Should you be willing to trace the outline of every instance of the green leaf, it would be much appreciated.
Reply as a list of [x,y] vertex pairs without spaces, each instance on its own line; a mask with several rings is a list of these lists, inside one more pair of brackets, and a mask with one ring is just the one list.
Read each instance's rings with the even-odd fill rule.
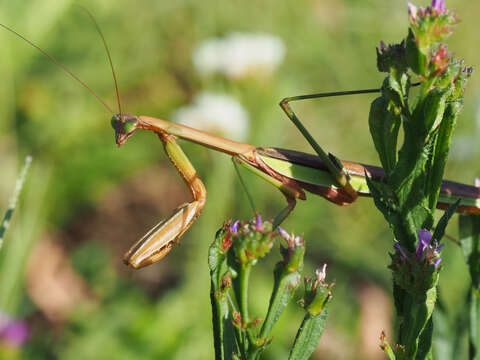
[[442,120],[445,109],[445,104],[448,93],[448,88],[435,88],[428,93],[423,104],[423,119],[420,120],[426,125],[424,125],[427,132],[428,133],[437,128]]
[[396,116],[390,113],[387,109],[387,104],[383,96],[381,96],[373,101],[370,109],[369,120],[370,132],[380,159],[382,165],[387,175],[390,174],[396,163],[397,157],[397,140],[401,119],[399,115]]
[[419,338],[419,342],[417,354],[415,359],[417,360],[432,359],[432,346],[433,324],[433,320],[431,315],[428,321]]
[[407,63],[413,72],[424,77],[426,73],[428,63],[428,59],[426,54],[419,49],[413,33],[410,28],[408,34],[406,41],[406,49]]
[[293,345],[290,351],[288,360],[305,360],[309,359],[313,352],[317,347],[326,325],[327,317],[327,310],[324,310],[320,315],[314,316],[308,313],[306,314],[298,331]]
[[430,167],[429,176],[427,182],[427,190],[429,194],[429,208],[432,210],[436,208],[437,203],[448,155],[450,147],[452,133],[456,123],[456,117],[457,113],[455,110],[455,104],[450,103],[446,106],[442,122],[440,125],[432,158],[430,162]]
[[[405,226],[405,220],[398,207],[395,195],[386,184],[372,181],[366,174],[366,181],[376,206],[382,213],[392,229],[397,240],[403,242],[400,244],[410,251],[413,251],[417,236],[417,231],[414,226]],[[410,239],[408,243],[405,242],[405,239]]]
[[441,218],[438,223],[432,236],[432,239],[436,240],[440,242],[444,235],[448,223],[451,218],[455,213],[460,203],[461,199],[460,198],[446,210]]
[[289,273],[284,270],[280,262],[276,267],[274,274],[275,280],[266,317],[261,329],[259,336],[260,341],[265,340],[269,335],[271,331],[286,307],[293,297],[301,282],[301,274],[297,271]]

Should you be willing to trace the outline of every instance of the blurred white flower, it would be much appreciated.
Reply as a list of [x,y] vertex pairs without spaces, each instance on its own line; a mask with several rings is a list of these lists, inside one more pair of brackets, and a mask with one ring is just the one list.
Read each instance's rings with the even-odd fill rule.
[[267,34],[259,34],[234,32],[223,38],[217,38],[209,39],[200,44],[194,51],[193,56],[193,62],[198,72],[202,75],[210,75],[216,73],[220,73],[232,78],[241,78],[252,73],[264,75],[270,75],[283,60],[285,53],[285,46],[282,40],[275,36]]
[[239,141],[244,141],[247,139],[249,130],[249,116],[247,110],[235,99],[228,95],[205,92],[197,95],[192,104],[182,107],[175,111],[172,117],[175,122],[231,139]]

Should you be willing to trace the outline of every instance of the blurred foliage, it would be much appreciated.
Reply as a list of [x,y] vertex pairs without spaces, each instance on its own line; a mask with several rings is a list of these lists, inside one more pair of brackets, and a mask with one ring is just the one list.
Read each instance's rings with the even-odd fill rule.
[[[228,158],[193,144],[182,143],[210,192],[202,216],[166,260],[137,273],[121,265],[121,253],[158,219],[169,215],[172,208],[187,198],[182,182],[168,162],[156,137],[140,132],[123,148],[117,149],[109,122],[111,115],[86,91],[36,51],[8,33],[1,30],[0,95],[0,204],[6,204],[20,161],[27,152],[35,157],[25,195],[6,240],[5,254],[0,260],[0,273],[9,285],[0,289],[0,308],[15,316],[28,318],[33,333],[29,344],[15,357],[29,359],[154,359],[209,359],[213,353],[209,299],[207,248],[220,224],[229,217],[250,218],[251,211]],[[376,71],[375,48],[379,41],[396,42],[406,34],[407,12],[404,1],[303,0],[295,1],[147,1],[105,0],[101,2],[79,1],[95,14],[109,44],[118,76],[124,111],[169,119],[173,111],[203,90],[222,91],[237,97],[252,117],[249,143],[311,151],[277,106],[282,97],[305,93],[379,87],[383,76]],[[362,199],[348,207],[338,207],[312,195],[298,206],[284,226],[308,238],[306,272],[327,261],[330,279],[336,279],[335,297],[330,306],[331,317],[316,356],[320,358],[357,358],[362,335],[359,292],[367,283],[389,290],[388,255],[391,248],[390,234],[370,199]],[[25,0],[0,3],[1,22],[13,27],[71,68],[108,103],[114,105],[114,87],[100,40],[87,16],[68,0]],[[264,32],[279,36],[286,44],[287,58],[272,78],[249,78],[233,82],[215,77],[199,78],[191,64],[192,49],[204,39],[233,31]],[[340,158],[378,164],[366,125],[371,96],[362,95],[294,104],[295,108],[321,144]],[[42,269],[25,272],[29,252],[43,239],[57,239],[95,300],[75,306],[63,321],[51,321],[29,294]],[[480,174],[477,140],[480,129],[478,113],[479,81],[474,75],[467,91],[465,105],[454,139],[452,156],[446,171],[452,180],[470,182]],[[449,43],[449,48],[474,66],[480,62],[475,25],[480,2],[447,1],[448,8],[456,8],[462,22]],[[440,284],[441,298],[453,309],[469,279],[458,247],[450,242],[443,253],[445,269]],[[264,354],[266,359],[286,358],[302,309],[291,305],[275,330],[275,345]],[[273,217],[284,204],[282,196],[263,181],[244,175],[261,214]],[[265,313],[270,289],[261,280],[252,284],[253,314]],[[269,278],[270,271],[259,269],[256,279]],[[456,235],[453,223],[446,232]],[[45,264],[52,259],[43,254]],[[455,156],[456,147],[464,151]],[[380,336],[380,327],[372,336]]]

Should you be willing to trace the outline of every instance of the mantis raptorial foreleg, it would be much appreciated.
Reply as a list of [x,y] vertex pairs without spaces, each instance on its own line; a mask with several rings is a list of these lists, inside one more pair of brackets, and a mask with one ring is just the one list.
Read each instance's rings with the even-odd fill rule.
[[[192,201],[177,208],[170,218],[163,220],[153,227],[146,235],[136,242],[124,256],[124,262],[134,268],[140,268],[151,264],[166,256],[199,215],[206,201],[206,190],[196,171],[177,142],[175,136],[161,131],[156,133],[162,141],[167,155],[186,183],[192,195]],[[253,166],[239,155],[231,157],[235,164],[239,164],[256,174],[275,186],[285,195],[288,205],[274,218],[274,227],[278,226],[289,214],[295,208],[296,198],[305,199],[305,194],[301,189],[287,184],[273,177]]]
[[175,136],[162,132],[157,134],[162,141],[167,155],[186,183],[192,195],[192,201],[184,204],[177,208],[170,218],[163,220],[156,225],[142,238],[134,244],[124,256],[124,262],[128,265],[134,268],[140,268],[151,264],[159,260],[168,254],[183,234],[191,225],[200,214],[206,200],[206,190],[204,185],[193,166],[177,142]]

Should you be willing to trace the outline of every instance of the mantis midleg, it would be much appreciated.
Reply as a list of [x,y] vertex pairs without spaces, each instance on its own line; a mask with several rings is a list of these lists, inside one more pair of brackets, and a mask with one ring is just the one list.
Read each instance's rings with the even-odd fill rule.
[[[133,245],[124,257],[124,262],[134,268],[140,268],[153,263],[167,255],[200,214],[206,200],[206,190],[196,171],[176,141],[179,138],[197,143],[232,156],[234,161],[267,181],[279,189],[287,199],[287,205],[274,220],[274,226],[278,226],[295,207],[296,199],[307,199],[304,190],[323,197],[338,205],[346,205],[355,201],[357,197],[370,195],[365,176],[381,182],[385,177],[383,170],[378,167],[340,160],[330,154],[325,153],[308,132],[288,104],[290,101],[331,96],[378,92],[379,89],[305,95],[284,99],[280,104],[287,115],[311,144],[318,156],[290,150],[258,147],[252,145],[229,140],[185,126],[149,116],[139,116],[123,113],[120,106],[118,86],[114,74],[114,79],[119,109],[119,113],[115,115],[108,105],[64,65],[30,41],[5,25],[0,24],[4,28],[19,37],[38,50],[65,71],[95,96],[113,116],[112,121],[117,145],[122,146],[139,129],[153,131],[158,135],[169,158],[181,175],[189,188],[193,198],[191,202],[181,205],[169,218],[158,223],[142,238]],[[460,198],[461,202],[456,211],[466,213],[480,213],[480,188],[449,181],[443,181],[438,206],[444,209]],[[94,22],[107,51],[113,74],[113,67],[105,40],[93,17],[88,13]]]

